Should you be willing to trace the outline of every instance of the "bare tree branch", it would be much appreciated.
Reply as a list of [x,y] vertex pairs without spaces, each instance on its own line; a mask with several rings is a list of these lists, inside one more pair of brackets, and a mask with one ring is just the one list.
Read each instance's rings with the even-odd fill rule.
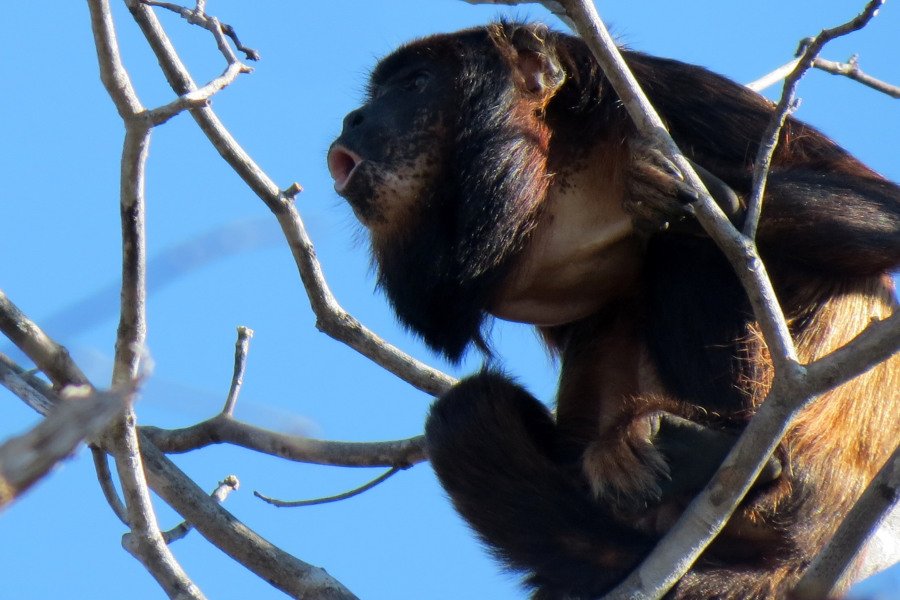
[[260,428],[220,413],[213,418],[183,429],[169,430],[146,426],[141,428],[143,435],[165,453],[183,453],[213,444],[228,443],[259,452],[298,462],[325,465],[359,467],[386,466],[408,466],[424,461],[426,457],[424,438],[419,436],[403,440],[382,442],[336,442],[289,435]]
[[[204,537],[268,582],[295,598],[355,598],[341,584],[328,576],[323,570],[304,563],[263,539],[219,506],[158,450],[149,436],[142,434],[140,443],[146,471],[152,487],[164,500],[198,529]],[[80,373],[65,350],[46,336],[40,328],[26,317],[4,296],[0,295],[0,331],[7,332],[3,325],[11,321],[14,326],[10,328],[14,333],[24,330],[30,332],[30,338],[20,340],[19,347],[28,354],[26,348],[35,351],[28,356],[38,364],[44,363],[53,367],[53,373]],[[60,379],[61,387],[66,385],[65,379]],[[180,597],[176,592],[171,597]]]
[[57,390],[69,385],[89,385],[88,379],[71,359],[67,350],[49,338],[37,324],[31,320],[12,303],[2,290],[0,290],[0,331],[25,353],[52,382]]
[[894,98],[900,98],[900,86],[892,85],[868,75],[859,68],[858,60],[858,56],[854,55],[846,62],[842,63],[828,60],[817,57],[814,62],[814,67],[832,74],[845,76],[864,85],[888,95]]
[[[0,329],[48,375],[57,387],[63,389],[67,386],[83,386],[92,390],[95,389],[81,371],[71,360],[67,351],[48,337],[37,325],[26,316],[0,291]],[[145,564],[160,584],[172,598],[202,598],[202,595],[184,574],[174,560],[167,560],[166,555],[172,556],[163,543],[164,552],[154,546],[149,552]]]
[[[62,402],[52,388],[41,380],[25,371],[4,355],[0,354],[0,384],[6,387],[44,417],[61,406]],[[91,445],[91,451],[101,488],[108,503],[123,524],[128,525],[127,513],[113,485],[105,451],[98,447]],[[97,430],[85,435],[85,438],[100,432]]]
[[803,577],[792,592],[791,597],[800,600],[815,600],[831,597],[833,590],[846,573],[856,555],[900,498],[900,447],[898,447],[885,464],[844,519],[829,543],[808,568]]
[[4,354],[0,353],[0,383],[23,401],[35,411],[44,416],[50,413],[59,402],[55,392],[50,386],[43,382],[40,388],[36,387],[36,383],[40,380],[32,376]]
[[[900,87],[888,83],[868,75],[859,68],[858,55],[854,55],[846,62],[838,62],[816,57],[813,62],[813,67],[835,75],[841,75],[895,98],[900,98]],[[783,79],[794,70],[802,59],[796,58],[768,74],[746,85],[749,89],[759,92]]]
[[252,329],[240,325],[237,329],[238,336],[235,346],[235,354],[233,374],[231,385],[222,413],[228,416],[232,416],[243,381],[250,340],[254,333]]
[[[85,375],[71,359],[67,350],[49,338],[37,324],[31,320],[14,305],[0,289],[0,330],[37,364],[42,371],[48,375],[57,389],[64,389],[67,385],[80,386],[91,386]],[[47,414],[61,403],[53,390],[34,387],[39,382],[33,379],[26,382],[24,371],[3,355],[0,364],[3,384],[42,414]],[[123,508],[116,512],[122,520],[127,523]]]
[[763,202],[767,179],[775,149],[782,129],[789,113],[794,112],[796,105],[796,88],[800,80],[807,71],[814,66],[814,62],[826,43],[841,36],[857,31],[866,25],[875,15],[886,0],[871,0],[857,17],[839,26],[824,30],[814,37],[801,42],[798,63],[785,81],[781,97],[776,107],[758,150],[754,165],[752,192],[748,201],[748,207],[743,232],[750,240],[755,239]]
[[[236,521],[221,518],[224,511],[215,519],[204,513],[205,501],[220,509],[203,495],[194,499],[187,510],[183,499],[200,490],[144,438],[139,451],[133,412],[108,438],[115,451],[132,533],[123,538],[123,545],[143,562],[159,580],[168,566],[170,574],[177,568],[177,563],[161,560],[171,556],[157,527],[143,480],[144,468],[154,477],[154,489],[202,533],[266,580],[295,597],[321,597],[348,598],[353,596],[322,571],[306,564],[276,548],[246,528],[236,537],[215,528],[233,528]],[[142,354],[145,332],[144,302],[146,297],[143,214],[143,171],[151,122],[136,102],[123,102],[120,98],[117,102],[126,125],[126,141],[122,164],[123,266],[122,307],[113,380],[136,379]],[[112,58],[103,64],[103,58],[116,57],[115,40],[109,20],[109,29],[100,29],[107,21],[94,19],[95,29],[100,31],[98,45],[109,51],[99,51],[102,69],[114,69],[122,65]],[[129,2],[129,8],[137,14],[150,15],[154,30],[167,45],[167,39],[150,11],[135,2]],[[108,89],[112,97],[134,94],[128,85]],[[217,22],[212,21],[220,48],[226,47]],[[171,597],[181,594],[171,589],[172,582],[167,578],[161,582]],[[149,455],[157,470],[147,465],[141,466],[142,452]],[[92,12],[108,10],[105,2],[91,4]],[[197,91],[192,83],[178,92],[183,96]],[[180,494],[177,498],[168,492],[178,487]],[[126,75],[115,78],[119,82],[128,80]],[[200,597],[195,587],[187,592]],[[159,472],[165,472],[167,477],[160,479]]]
[[60,461],[69,456],[83,440],[99,432],[124,409],[130,392],[111,391],[107,392],[96,391],[86,386],[64,387],[62,393],[65,400],[34,428],[25,434],[11,438],[0,446],[0,507],[5,506],[43,477]]
[[[455,382],[453,378],[414,359],[383,340],[362,325],[339,305],[327,285],[316,257],[314,248],[292,199],[298,189],[293,185],[283,193],[233,138],[209,106],[191,108],[192,116],[220,154],[276,216],[290,248],[317,320],[316,327],[332,337],[343,342],[405,381],[428,394],[437,395],[447,390]],[[186,69],[152,11],[138,0],[126,0],[127,5],[158,59],[168,81],[177,94],[186,94],[196,89],[196,85]]]
[[155,6],[169,10],[178,14],[190,23],[208,30],[216,36],[220,50],[228,58],[234,56],[229,46],[218,39],[224,34],[231,38],[238,50],[244,53],[248,60],[258,61],[260,56],[257,50],[246,47],[241,44],[233,27],[227,24],[221,23],[215,18],[205,14],[205,1],[198,0],[193,10],[173,3],[150,0],[140,0],[148,6]]
[[171,506],[193,525],[202,536],[263,579],[293,598],[312,598],[326,600],[340,600],[355,599],[354,595],[322,569],[305,563],[267,541],[249,528],[211,498],[159,451],[147,436],[142,435],[141,442],[145,467],[153,489]]
[[867,328],[847,344],[820,359],[808,364],[805,384],[809,387],[810,393],[818,394],[834,388],[859,375],[891,357],[900,347],[900,310],[895,310],[891,316],[885,319],[873,321]]
[[587,42],[639,130],[672,157],[690,185],[700,191],[700,199],[695,208],[697,217],[704,229],[717,243],[731,263],[745,288],[771,354],[775,370],[775,378],[769,395],[711,482],[693,502],[676,525],[629,578],[609,594],[608,598],[658,598],[676,583],[724,525],[785,433],[792,417],[813,398],[812,391],[804,388],[805,370],[798,362],[795,349],[771,284],[753,243],[734,229],[712,200],[684,157],[680,153],[627,67],[591,3],[584,0],[562,0],[563,4],[582,38]]
[[[210,496],[214,501],[220,504],[225,501],[232,491],[236,491],[240,485],[238,478],[234,475],[229,475],[222,481],[218,485]],[[187,521],[184,521],[172,529],[164,532],[163,536],[167,543],[170,544],[183,538],[193,529],[193,525]]]
[[222,412],[214,417],[190,427],[174,430],[166,430],[154,427],[143,427],[142,431],[161,451],[169,453],[183,453],[213,444],[228,443],[294,461],[325,465],[363,467],[376,466],[388,466],[404,469],[425,459],[424,437],[420,436],[401,441],[362,443],[325,441],[271,431],[239,421],[232,416],[238,393],[243,380],[249,343],[253,333],[249,328],[239,327],[235,350],[235,361],[231,388]]
[[[102,81],[125,123],[126,131],[121,163],[120,186],[120,205],[122,228],[122,287],[119,323],[112,380],[114,388],[136,385],[146,336],[146,252],[144,210],[144,192],[145,168],[152,124],[138,98],[120,58],[113,22],[107,0],[88,0]],[[202,592],[188,577],[169,550],[159,530],[146,481],[137,437],[135,412],[129,407],[121,419],[107,430],[105,438],[114,456],[123,492],[131,534],[123,540],[123,546],[144,565],[171,598],[204,599]]]

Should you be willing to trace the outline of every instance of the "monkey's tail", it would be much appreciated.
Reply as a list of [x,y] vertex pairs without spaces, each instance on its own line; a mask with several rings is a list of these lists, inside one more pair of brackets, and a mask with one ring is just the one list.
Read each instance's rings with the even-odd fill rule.
[[426,426],[428,450],[433,468],[460,513],[500,559],[513,569],[529,572],[528,584],[537,588],[537,599],[593,597],[603,593],[625,576],[655,543],[648,537],[614,522],[594,501],[570,468],[557,459],[559,442],[555,424],[547,408],[504,375],[489,370],[464,380],[433,404]]

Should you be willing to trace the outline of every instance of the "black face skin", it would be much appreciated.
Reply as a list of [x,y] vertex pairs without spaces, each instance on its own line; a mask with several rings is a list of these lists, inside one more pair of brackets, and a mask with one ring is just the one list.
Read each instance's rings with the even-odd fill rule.
[[334,144],[329,155],[329,166],[336,179],[335,187],[350,203],[361,222],[377,231],[390,227],[389,222],[394,221],[396,226],[415,215],[415,197],[421,193],[419,182],[440,176],[441,166],[436,159],[438,152],[433,143],[440,138],[442,115],[430,109],[451,93],[448,80],[436,65],[416,53],[401,58],[390,72],[382,68],[372,76],[366,104],[345,117],[342,135]]
[[[544,185],[532,185],[532,162],[543,162],[546,151],[532,133],[513,121],[516,96],[512,77],[487,79],[474,76],[484,72],[509,72],[499,52],[478,51],[491,46],[485,29],[453,37],[438,37],[402,48],[382,61],[372,75],[367,103],[346,117],[341,135],[330,148],[328,162],[339,193],[347,199],[371,235],[379,280],[403,324],[420,334],[430,346],[456,361],[471,340],[481,341],[480,330],[491,293],[501,281],[532,227]],[[488,164],[495,166],[489,172],[479,166]]]

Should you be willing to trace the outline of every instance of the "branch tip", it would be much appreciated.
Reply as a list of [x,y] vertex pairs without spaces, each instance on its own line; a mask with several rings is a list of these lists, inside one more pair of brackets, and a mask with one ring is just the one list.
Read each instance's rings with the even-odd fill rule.
[[293,182],[290,186],[281,192],[282,196],[289,200],[293,200],[299,193],[303,192],[303,188],[298,182]]
[[249,349],[249,343],[255,332],[250,328],[245,326],[237,326],[237,339],[235,345],[233,376],[222,414],[228,417],[232,416],[243,381]]

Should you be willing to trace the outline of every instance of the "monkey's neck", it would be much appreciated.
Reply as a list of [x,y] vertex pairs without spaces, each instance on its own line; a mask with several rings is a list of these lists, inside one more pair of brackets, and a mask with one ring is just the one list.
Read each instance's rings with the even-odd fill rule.
[[611,148],[609,142],[601,141],[583,156],[579,166],[561,166],[552,176],[552,183],[546,194],[540,215],[524,249],[516,258],[496,297],[492,299],[489,312],[498,318],[546,327],[582,320],[635,288],[643,251],[634,231],[631,218],[622,207],[622,164],[615,157],[621,148]]

